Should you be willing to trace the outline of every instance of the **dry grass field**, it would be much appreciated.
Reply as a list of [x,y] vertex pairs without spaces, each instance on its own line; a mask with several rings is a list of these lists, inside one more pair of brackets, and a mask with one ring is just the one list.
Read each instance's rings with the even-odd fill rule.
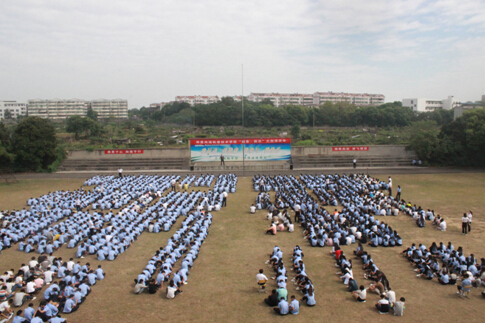
[[[400,248],[374,248],[370,251],[375,262],[386,274],[398,298],[404,296],[407,301],[404,316],[380,315],[373,307],[378,298],[376,294],[369,294],[366,303],[356,303],[335,275],[336,269],[328,248],[311,248],[298,227],[294,233],[278,233],[275,237],[263,234],[268,223],[265,219],[265,211],[258,211],[254,216],[248,212],[256,196],[249,177],[239,179],[237,193],[229,195],[227,208],[213,214],[213,221],[210,232],[190,273],[188,284],[181,289],[185,292],[173,300],[166,299],[164,293],[133,295],[133,281],[156,250],[180,227],[180,218],[168,233],[153,234],[145,233],[124,253],[114,261],[99,262],[91,255],[82,260],[96,266],[101,263],[108,277],[93,287],[93,291],[77,312],[66,316],[70,322],[155,322],[163,320],[174,320],[184,322],[273,322],[277,320],[288,322],[318,322],[330,320],[343,322],[364,321],[380,322],[389,321],[416,322],[483,322],[483,299],[480,295],[483,288],[471,290],[470,300],[462,300],[456,294],[456,287],[439,285],[436,280],[429,281],[416,278],[411,267],[399,253],[411,243],[452,242],[456,248],[462,246],[466,254],[474,253],[477,258],[485,257],[485,251],[483,247],[485,226],[485,192],[484,188],[485,174],[440,174],[436,175],[392,175],[394,187],[401,186],[403,198],[423,207],[433,209],[444,216],[448,224],[448,231],[443,233],[433,229],[430,225],[420,230],[407,216],[387,217],[383,219],[401,234],[404,246]],[[312,309],[302,305],[298,316],[277,317],[263,302],[264,294],[258,294],[255,276],[260,267],[270,274],[264,262],[275,244],[283,249],[285,262],[289,261],[291,250],[298,243],[305,253],[306,271],[315,284],[317,305]],[[22,208],[29,197],[38,196],[53,190],[78,189],[84,180],[76,179],[59,180],[24,181],[14,184],[0,184],[0,209]],[[19,268],[22,262],[27,262],[30,256],[11,248],[0,255],[0,271]],[[475,213],[471,233],[465,237],[460,234],[460,215],[470,209]],[[369,285],[369,281],[363,280],[361,264],[355,261],[353,273],[359,284]],[[63,247],[55,253],[65,259],[74,256],[74,250]],[[301,299],[301,294],[289,283],[288,293]],[[352,245],[343,248],[348,257],[356,247]],[[277,284],[270,280],[267,288],[271,289]]]

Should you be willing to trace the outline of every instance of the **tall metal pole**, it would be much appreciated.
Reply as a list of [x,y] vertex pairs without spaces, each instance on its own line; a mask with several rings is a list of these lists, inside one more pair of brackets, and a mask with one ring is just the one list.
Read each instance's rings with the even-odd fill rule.
[[[244,128],[244,97],[243,92],[244,94],[243,81],[243,64],[241,64],[242,72],[242,91],[241,95],[242,109],[242,128]],[[244,133],[243,135],[243,157],[243,178],[245,175],[245,146]]]
[[242,66],[242,93],[241,97],[242,105],[242,126],[244,129],[244,96],[243,92],[244,94],[243,81],[243,63]]

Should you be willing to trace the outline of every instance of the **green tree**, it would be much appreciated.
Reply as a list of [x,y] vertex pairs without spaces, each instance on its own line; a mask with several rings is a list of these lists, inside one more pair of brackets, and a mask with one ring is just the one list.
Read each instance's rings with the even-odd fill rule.
[[294,124],[291,129],[290,132],[292,136],[292,138],[296,139],[300,137],[300,131],[301,133],[300,126],[299,124]]
[[11,114],[10,110],[6,109],[5,111],[4,109],[4,119],[12,119],[13,117],[12,112]]
[[97,121],[98,119],[98,112],[94,110],[90,109],[87,112],[87,113],[86,117],[92,120],[93,121]]
[[55,129],[49,121],[38,117],[27,117],[19,123],[14,132],[12,145],[15,156],[15,164],[22,170],[27,170],[36,171],[41,169],[43,170],[47,170],[48,166],[56,160],[57,156],[57,140],[55,134]]
[[436,122],[432,121],[422,121],[414,123],[410,143],[408,149],[414,150],[419,158],[424,161],[429,161],[435,152],[438,145],[438,137],[439,131],[436,126]]

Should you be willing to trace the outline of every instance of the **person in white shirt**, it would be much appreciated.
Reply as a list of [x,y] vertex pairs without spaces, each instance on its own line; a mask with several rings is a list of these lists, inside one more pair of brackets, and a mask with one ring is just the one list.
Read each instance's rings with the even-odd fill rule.
[[222,203],[222,207],[227,207],[227,200],[228,194],[225,190],[222,194],[223,198]]
[[35,268],[35,267],[38,263],[35,257],[32,257],[30,262],[29,263],[29,268]]
[[441,218],[441,221],[438,227],[437,228],[437,229],[442,231],[446,231],[447,225],[445,220],[443,219],[445,218]]
[[365,302],[366,300],[366,289],[362,284],[359,289],[360,290],[354,291],[352,292],[352,296],[359,302]]
[[461,218],[462,226],[462,235],[467,235],[468,231],[468,223],[469,219],[466,213],[464,213],[462,219]]
[[253,203],[250,208],[250,213],[254,214],[256,212],[256,208]]
[[472,231],[471,230],[471,226],[473,215],[472,211],[470,210],[468,214],[467,213],[468,221],[468,232]]
[[44,277],[44,281],[46,284],[50,284],[52,282],[53,278],[53,276],[54,272],[50,270],[50,265],[44,273],[43,272]]
[[173,280],[171,280],[169,285],[167,288],[167,292],[166,296],[168,299],[172,299],[176,297],[179,293],[182,293],[182,291],[175,285]]
[[288,226],[288,232],[294,232],[294,225],[291,221],[290,219],[289,222],[287,226]]
[[396,300],[395,292],[390,289],[392,288],[389,288],[385,295],[386,295],[386,299],[388,300],[390,304],[393,304]]
[[67,269],[68,271],[72,271],[73,267],[75,263],[74,264],[73,258],[69,258],[71,259],[67,262]]
[[118,169],[119,177],[121,178],[124,176],[122,175],[123,169],[119,168],[121,169]]
[[263,269],[260,269],[258,275],[257,273],[256,278],[258,285],[262,286],[263,291],[265,288],[265,286],[264,286],[268,280],[268,279],[263,273]]

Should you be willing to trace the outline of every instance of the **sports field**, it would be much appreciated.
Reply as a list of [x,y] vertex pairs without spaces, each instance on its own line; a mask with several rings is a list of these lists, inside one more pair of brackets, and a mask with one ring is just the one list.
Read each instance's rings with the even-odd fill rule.
[[[394,188],[402,186],[402,198],[425,209],[433,209],[444,217],[449,225],[446,233],[434,230],[429,222],[425,228],[418,228],[408,216],[387,217],[383,220],[397,230],[403,239],[403,247],[369,249],[375,262],[386,275],[397,298],[406,297],[406,309],[403,317],[379,314],[374,307],[378,295],[368,293],[367,303],[356,303],[337,277],[333,259],[329,254],[330,248],[312,248],[307,241],[302,239],[301,228],[295,228],[295,233],[279,232],[276,236],[264,235],[265,229],[269,226],[264,209],[251,215],[248,208],[255,200],[257,193],[253,190],[251,177],[239,178],[236,194],[229,194],[227,208],[212,213],[214,217],[209,233],[191,270],[187,285],[182,286],[184,293],[169,301],[161,290],[156,295],[133,295],[134,280],[157,249],[166,244],[167,240],[179,227],[181,219],[167,232],[155,234],[144,233],[129,249],[114,261],[97,261],[93,255],[83,260],[95,267],[101,263],[108,277],[92,288],[92,292],[76,313],[65,315],[69,322],[154,322],[164,320],[175,320],[183,322],[272,322],[276,320],[300,322],[338,320],[343,322],[360,321],[382,322],[392,320],[411,322],[453,322],[458,321],[483,322],[483,299],[480,294],[485,288],[473,289],[469,299],[462,300],[456,294],[456,286],[440,286],[435,279],[431,281],[416,278],[413,269],[399,253],[412,243],[452,242],[456,248],[462,246],[466,256],[473,252],[477,259],[484,257],[485,205],[484,174],[468,174],[398,175],[392,175]],[[300,315],[279,317],[263,303],[264,294],[259,294],[254,276],[262,267],[269,278],[268,268],[264,264],[276,243],[283,250],[285,263],[289,261],[291,251],[296,244],[300,245],[305,255],[306,272],[314,283],[317,306],[308,308],[301,304]],[[78,179],[28,180],[13,184],[0,184],[0,210],[27,207],[26,200],[53,191],[79,188],[85,180]],[[17,268],[32,257],[12,247],[0,254],[0,272]],[[471,209],[474,214],[471,233],[467,236],[461,236],[461,214]],[[360,261],[355,261],[353,270],[357,283],[367,285],[371,282],[363,279]],[[54,255],[62,256],[64,260],[74,257],[75,250],[62,247]],[[303,296],[289,283],[288,288],[289,295]],[[342,247],[348,257],[356,245]],[[277,285],[270,280],[267,288],[271,289]],[[376,175],[377,178],[387,179],[387,175]],[[33,302],[37,308],[41,297]]]

